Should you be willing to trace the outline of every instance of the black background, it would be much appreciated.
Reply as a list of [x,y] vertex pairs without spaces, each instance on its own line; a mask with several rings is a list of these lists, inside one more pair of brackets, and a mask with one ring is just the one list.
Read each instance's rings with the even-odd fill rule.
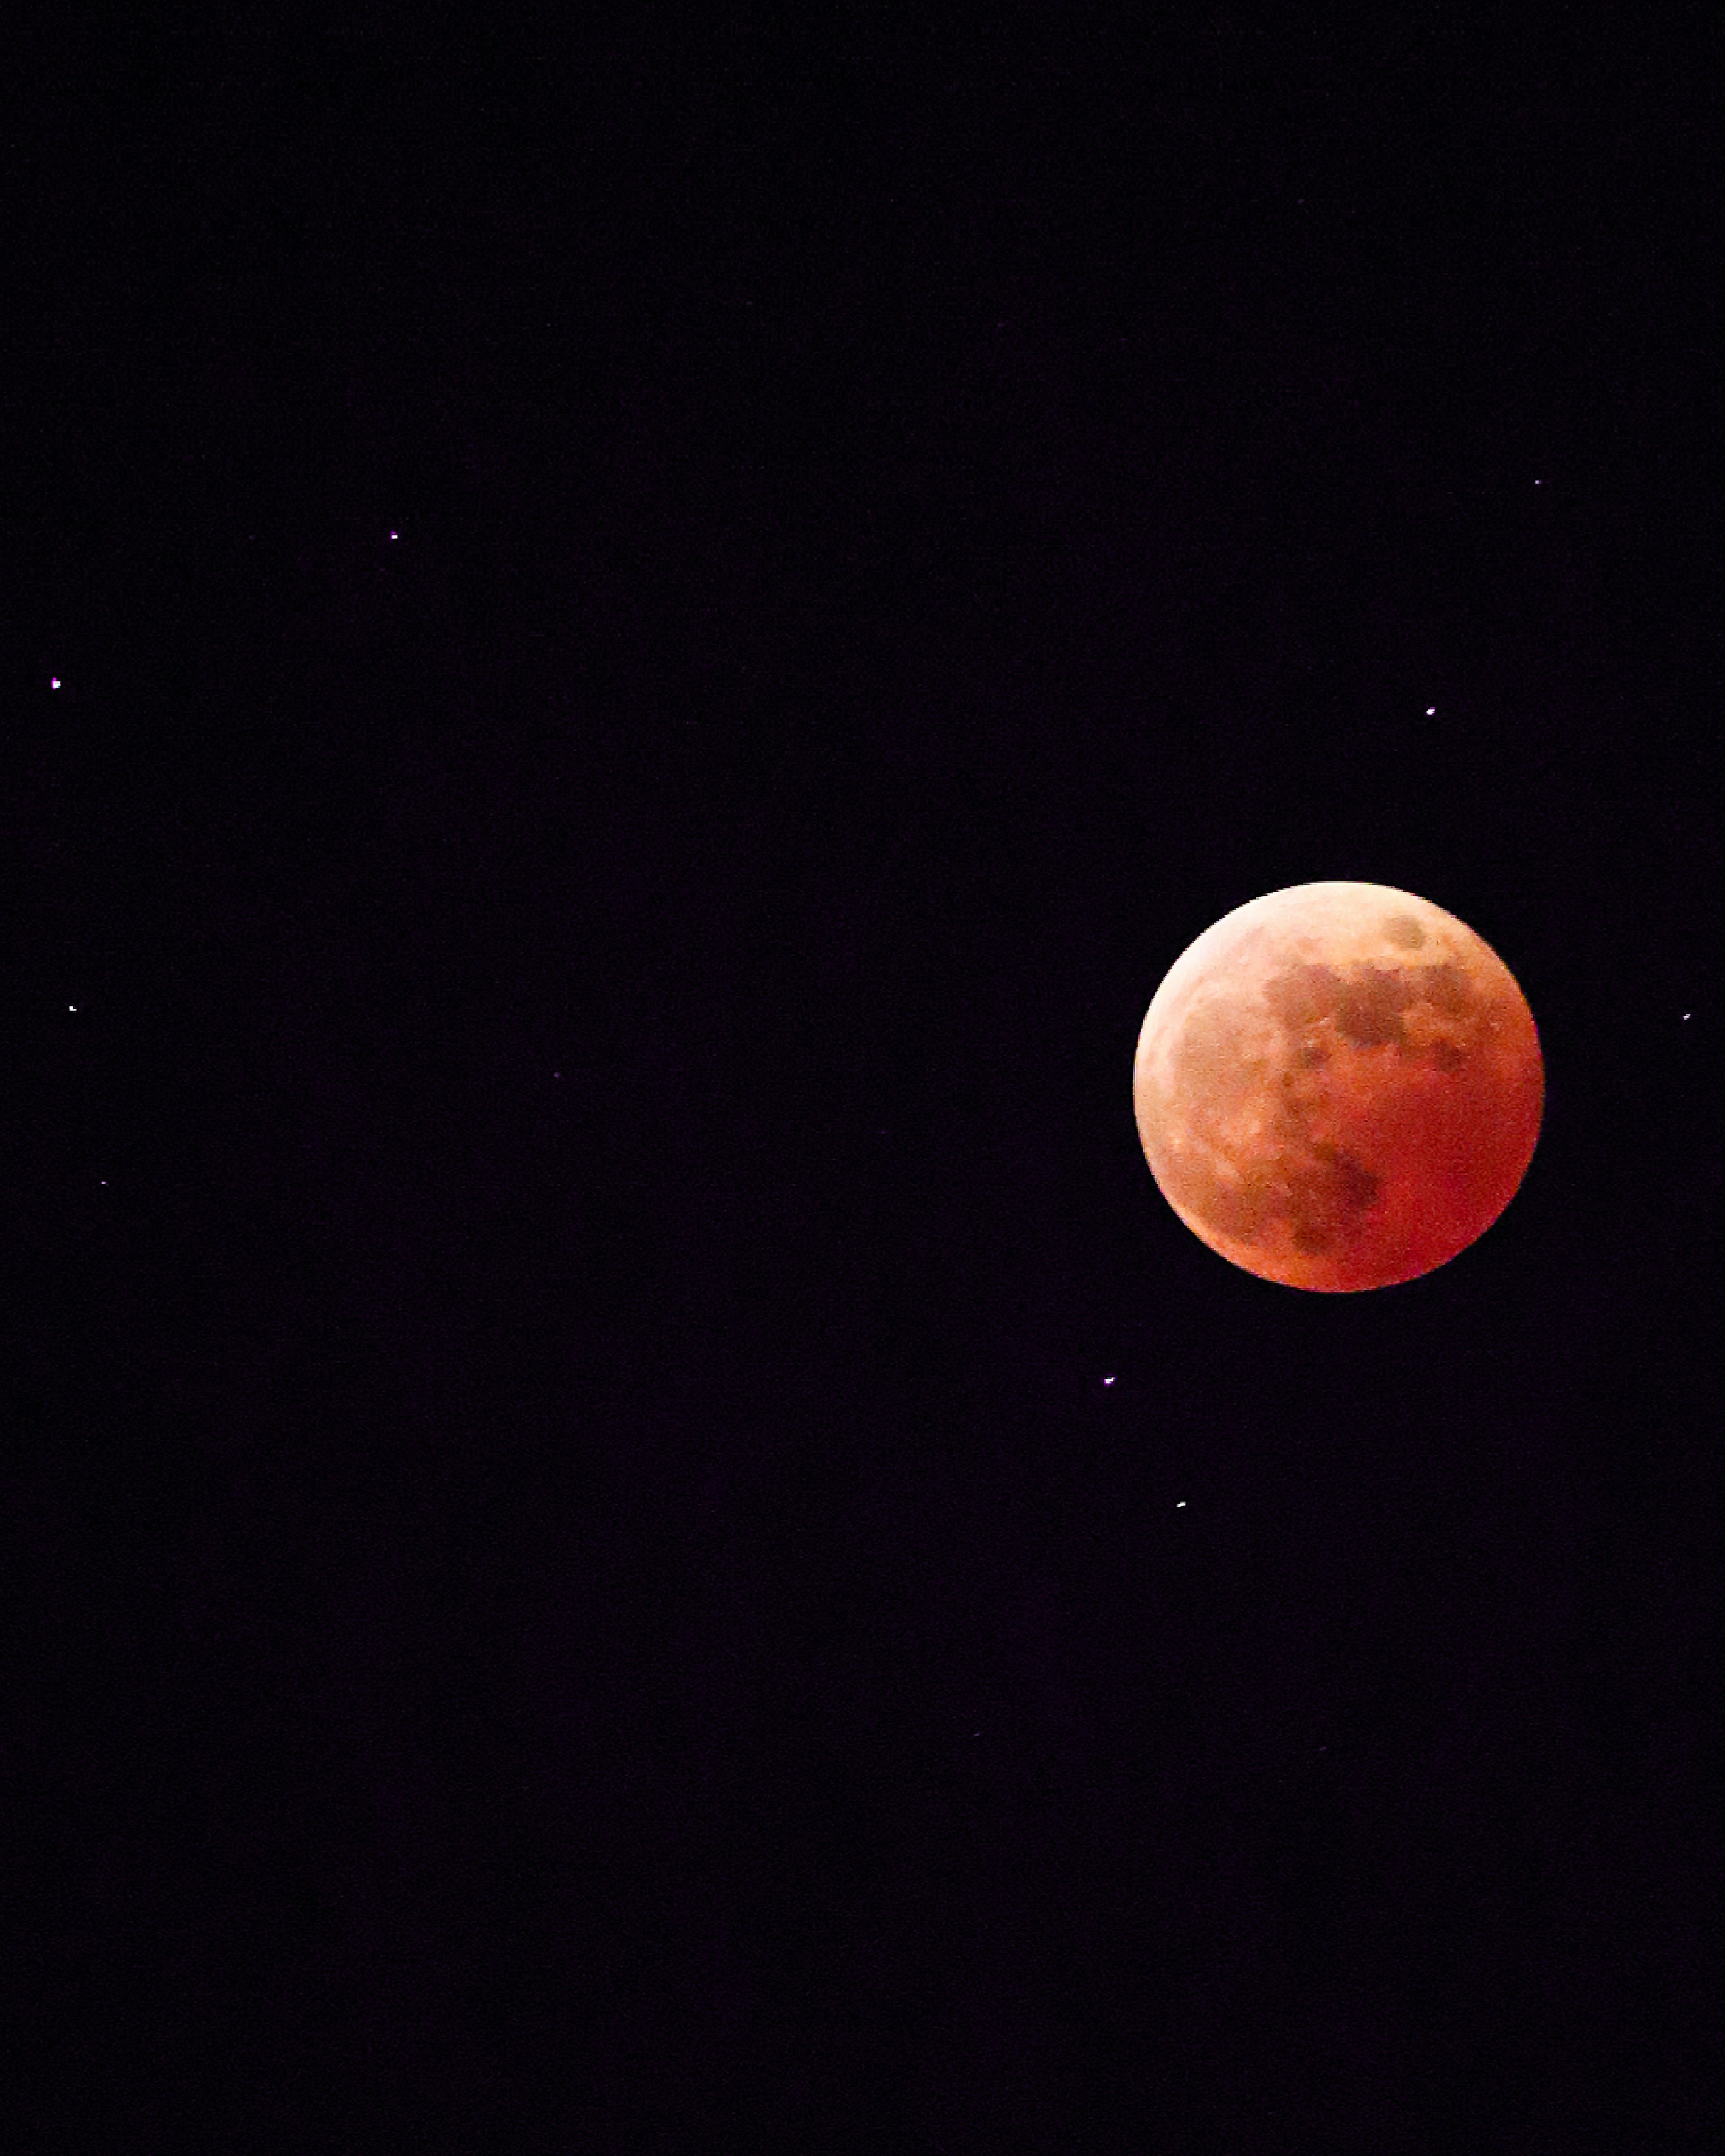
[[[1403,8],[1363,34],[1200,12],[1177,35],[1071,9],[1039,41],[855,7],[705,36],[670,10],[587,35],[553,13],[452,42],[362,7],[342,33],[162,23],[23,49],[8,69],[4,459],[5,1467],[7,1948],[35,2146],[308,2148],[1699,2149],[1718,2058],[1707,1694],[1717,1672],[1717,1386],[1702,1302],[1717,1203],[1717,823],[1706,774],[1721,694],[1717,57],[1674,11],[1613,39]],[[1179,1226],[1145,1170],[1130,1103],[1136,1031],[1167,966],[1212,920],[1263,891],[1334,876],[1412,889],[1468,921],[1522,983],[1547,1056],[1546,1127],[1522,1193],[1482,1241],[1437,1275],[1377,1295],[1307,1296],[1230,1269]]]

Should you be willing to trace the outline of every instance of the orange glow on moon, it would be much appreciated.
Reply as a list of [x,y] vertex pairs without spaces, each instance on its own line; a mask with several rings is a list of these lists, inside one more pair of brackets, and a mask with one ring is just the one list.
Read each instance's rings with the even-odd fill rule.
[[1350,1292],[1408,1281],[1442,1265],[1479,1238],[1507,1207],[1522,1180],[1538,1141],[1543,1107],[1543,1063],[1533,1019],[1518,984],[1497,954],[1464,923],[1428,901],[1392,888],[1353,881],[1297,885],[1252,901],[1215,922],[1178,958],[1156,993],[1142,1028],[1134,1065],[1134,1112],[1151,1173],[1174,1212],[1199,1238],[1230,1262],[1267,1280],[1317,1291]]

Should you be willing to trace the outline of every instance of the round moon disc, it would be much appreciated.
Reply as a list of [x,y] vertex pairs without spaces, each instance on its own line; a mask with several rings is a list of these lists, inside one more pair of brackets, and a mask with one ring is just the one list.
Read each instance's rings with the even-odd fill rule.
[[1134,1060],[1134,1106],[1141,1141],[1157,1184],[1184,1224],[1227,1260],[1263,1278],[1312,1291],[1352,1291],[1405,1281],[1443,1265],[1483,1234],[1515,1195],[1537,1146],[1543,1106],[1543,1064],[1533,1018],[1517,983],[1498,955],[1462,921],[1421,898],[1384,886],[1323,881],[1275,891],[1236,909],[1205,931],[1175,962],[1149,1004]]

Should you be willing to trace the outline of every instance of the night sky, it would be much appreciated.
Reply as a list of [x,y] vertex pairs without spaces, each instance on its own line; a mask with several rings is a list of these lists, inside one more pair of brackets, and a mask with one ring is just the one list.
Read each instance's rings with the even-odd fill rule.
[[[0,138],[9,205],[0,382],[0,953],[4,963],[4,1944],[31,2149],[1080,2151],[1700,2150],[1718,2067],[1717,1315],[1718,965],[1722,194],[1717,52],[1673,14],[1618,40],[1394,8],[1368,33],[1062,8],[1040,42],[854,7],[703,36],[669,10],[531,13],[449,39],[366,5],[341,33],[161,23],[11,47]],[[1547,1061],[1543,1137],[1509,1210],[1450,1266],[1377,1294],[1304,1295],[1227,1265],[1161,1199],[1132,1122],[1132,1050],[1158,983],[1204,927],[1263,891],[1334,877],[1414,891],[1476,929],[1521,982]]]

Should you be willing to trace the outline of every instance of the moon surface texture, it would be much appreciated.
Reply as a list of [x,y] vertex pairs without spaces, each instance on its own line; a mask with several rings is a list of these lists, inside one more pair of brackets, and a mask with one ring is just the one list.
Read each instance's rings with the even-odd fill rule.
[[1209,927],[1176,961],[1153,998],[1137,1042],[1133,1106],[1154,1181],[1184,1224],[1224,1259],[1266,1280],[1309,1290],[1343,1293],[1404,1282],[1442,1265],[1479,1238],[1510,1203],[1533,1156],[1543,1111],[1543,1064],[1534,1020],[1517,981],[1497,953],[1463,922],[1426,901],[1388,886],[1337,880],[1296,886],[1252,900]]

